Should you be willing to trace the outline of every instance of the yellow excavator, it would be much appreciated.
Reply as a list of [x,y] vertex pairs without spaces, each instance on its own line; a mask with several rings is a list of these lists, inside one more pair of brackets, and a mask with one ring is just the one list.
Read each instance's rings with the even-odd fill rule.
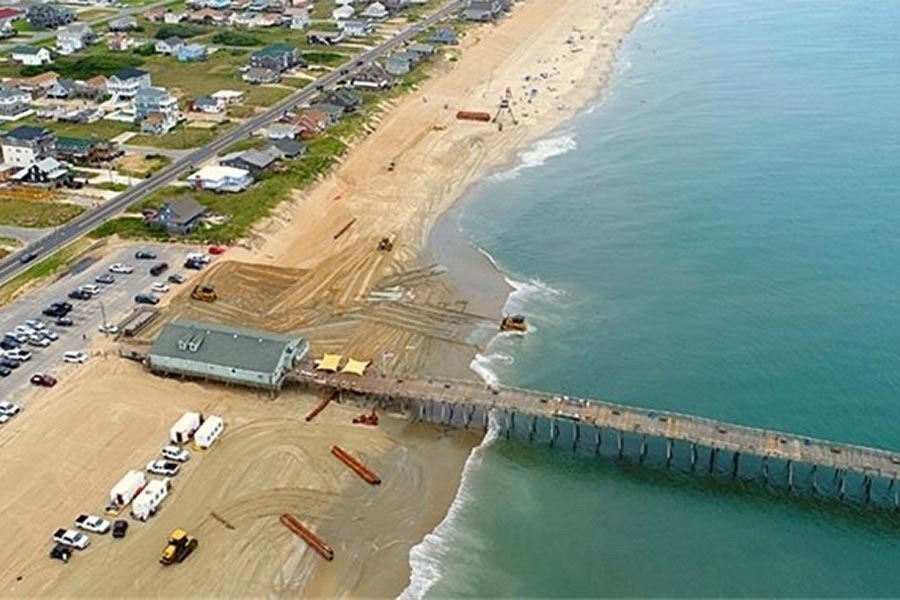
[[194,287],[191,293],[191,298],[197,300],[205,302],[213,302],[217,300],[217,295],[213,286],[208,284],[202,284]]
[[198,540],[190,535],[184,530],[179,528],[174,530],[169,537],[167,544],[160,557],[159,562],[163,565],[169,565],[182,562],[198,547]]

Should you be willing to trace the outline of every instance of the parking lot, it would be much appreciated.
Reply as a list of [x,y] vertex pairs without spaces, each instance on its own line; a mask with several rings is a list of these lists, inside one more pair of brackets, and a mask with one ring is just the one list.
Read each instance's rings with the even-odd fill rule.
[[[26,343],[21,347],[31,353],[31,360],[24,362],[7,377],[0,379],[0,400],[9,400],[26,407],[22,400],[33,385],[28,382],[35,373],[48,373],[59,379],[59,385],[65,385],[66,372],[81,365],[63,363],[63,354],[68,351],[85,351],[90,357],[92,344],[105,335],[99,331],[105,315],[106,322],[117,324],[136,307],[134,296],[141,293],[152,293],[151,286],[156,282],[166,282],[171,289],[168,293],[155,293],[160,299],[160,306],[165,304],[168,296],[178,292],[178,288],[187,286],[189,282],[178,285],[167,282],[167,277],[177,272],[189,279],[198,272],[183,269],[186,255],[191,252],[203,252],[201,248],[182,246],[150,244],[136,244],[117,248],[105,254],[102,259],[86,259],[73,266],[71,270],[54,282],[31,291],[0,311],[0,336],[31,319],[39,319],[60,336],[47,347],[37,347]],[[74,307],[67,316],[74,324],[67,327],[54,325],[55,318],[42,315],[42,311],[52,302],[69,302]],[[112,284],[96,284],[95,279],[98,275],[109,273],[109,266],[115,263],[125,263],[135,268],[131,274],[112,274],[116,280]],[[67,296],[74,289],[87,284],[95,284],[101,289],[100,293],[87,300],[72,299]],[[149,273],[150,268],[160,262],[168,263],[169,269],[156,278]],[[158,255],[156,259],[137,260],[134,253],[138,250],[149,250]]]

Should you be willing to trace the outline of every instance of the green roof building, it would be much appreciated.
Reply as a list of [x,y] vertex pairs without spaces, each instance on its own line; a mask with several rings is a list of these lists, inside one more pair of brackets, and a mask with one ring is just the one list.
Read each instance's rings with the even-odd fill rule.
[[167,324],[152,345],[149,355],[150,368],[152,372],[168,375],[178,375],[275,390],[280,389],[285,376],[308,352],[309,342],[303,338],[206,322],[179,320]]

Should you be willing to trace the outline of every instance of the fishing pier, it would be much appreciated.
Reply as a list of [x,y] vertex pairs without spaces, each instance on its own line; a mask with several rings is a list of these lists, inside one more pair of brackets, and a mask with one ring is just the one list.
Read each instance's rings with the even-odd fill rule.
[[406,379],[315,372],[310,364],[289,374],[286,380],[325,392],[339,392],[343,397],[377,405],[387,410],[399,410],[419,421],[454,427],[488,430],[491,420],[505,437],[515,436],[553,447],[568,448],[579,453],[634,461],[685,471],[754,480],[795,491],[878,506],[897,508],[900,502],[897,480],[900,476],[900,453],[818,439],[801,435],[739,425],[691,415],[640,408],[600,401],[458,380],[430,379]]

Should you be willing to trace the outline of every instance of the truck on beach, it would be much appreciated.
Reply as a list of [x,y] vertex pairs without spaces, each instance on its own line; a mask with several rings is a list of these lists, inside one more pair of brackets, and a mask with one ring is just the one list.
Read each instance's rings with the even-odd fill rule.
[[142,471],[131,470],[110,490],[110,500],[111,504],[118,508],[122,508],[128,505],[141,491],[147,484],[146,477]]
[[198,412],[185,412],[179,419],[170,429],[170,440],[176,444],[183,444],[189,441],[200,427],[202,422],[202,415]]
[[133,517],[141,521],[145,521],[156,512],[168,494],[170,483],[168,479],[162,479],[160,480],[151,480],[135,498],[132,502],[132,506],[131,513]]
[[196,449],[200,450],[204,450],[210,447],[221,434],[224,428],[224,421],[220,416],[214,415],[206,419],[194,435]]

